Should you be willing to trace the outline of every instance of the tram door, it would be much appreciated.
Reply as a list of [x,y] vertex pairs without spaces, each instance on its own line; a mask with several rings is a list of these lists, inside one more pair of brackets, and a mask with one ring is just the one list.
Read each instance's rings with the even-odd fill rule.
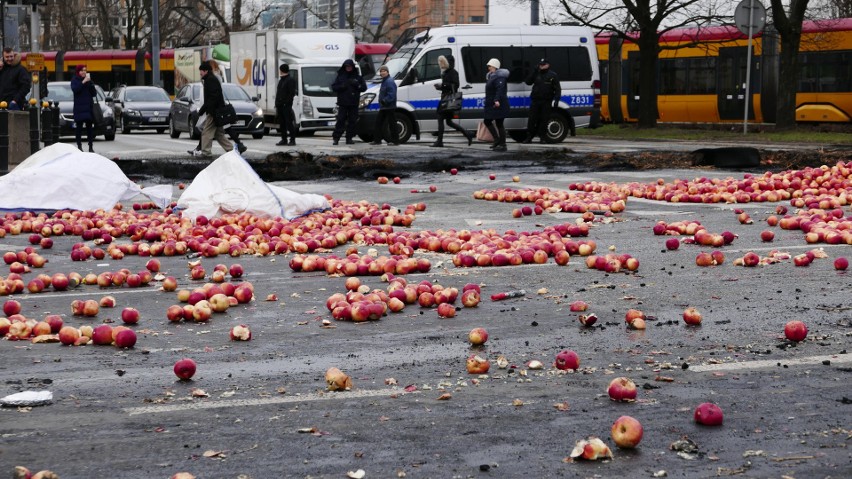
[[[719,49],[717,92],[717,101],[720,120],[742,120],[744,116],[747,57],[747,47],[728,47]],[[749,92],[753,99],[749,103],[748,120],[754,120],[753,95],[760,92],[756,91],[758,80],[760,73],[757,67],[760,64],[753,59],[751,74],[751,87]]]

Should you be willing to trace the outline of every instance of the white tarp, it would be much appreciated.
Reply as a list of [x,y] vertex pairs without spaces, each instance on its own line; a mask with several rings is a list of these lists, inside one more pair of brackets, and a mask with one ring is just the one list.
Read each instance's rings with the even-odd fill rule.
[[161,185],[142,189],[131,181],[114,162],[98,154],[82,152],[71,144],[55,143],[30,156],[5,176],[0,177],[0,210],[50,211],[67,209],[82,210],[110,209],[117,203],[128,200],[140,194],[146,195],[161,208],[167,206],[171,198],[172,189],[170,185]]
[[262,216],[279,216],[289,220],[311,212],[329,209],[330,205],[325,197],[317,194],[300,194],[287,189],[265,183],[242,157],[234,150],[219,157],[197,175],[183,193],[177,203],[177,208],[183,210],[183,216],[192,220],[201,215],[210,218],[229,213],[246,213]]

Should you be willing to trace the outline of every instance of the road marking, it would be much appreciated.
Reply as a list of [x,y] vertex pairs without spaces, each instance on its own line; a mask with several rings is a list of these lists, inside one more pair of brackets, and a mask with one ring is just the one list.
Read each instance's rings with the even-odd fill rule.
[[389,396],[393,394],[403,395],[408,393],[400,389],[380,389],[378,390],[357,390],[342,392],[328,392],[305,394],[297,396],[287,396],[241,400],[201,401],[179,404],[170,404],[155,406],[125,408],[122,410],[132,416],[136,415],[211,409],[222,408],[260,406],[274,404],[299,403],[324,400],[342,399],[347,400],[358,398],[385,396]]
[[687,371],[700,372],[728,371],[737,370],[746,370],[766,368],[782,366],[815,365],[820,364],[824,361],[829,360],[832,364],[841,363],[852,363],[852,354],[847,354],[843,355],[835,355],[815,356],[791,359],[788,360],[784,359],[762,360],[726,363],[704,365],[700,366],[690,366]]

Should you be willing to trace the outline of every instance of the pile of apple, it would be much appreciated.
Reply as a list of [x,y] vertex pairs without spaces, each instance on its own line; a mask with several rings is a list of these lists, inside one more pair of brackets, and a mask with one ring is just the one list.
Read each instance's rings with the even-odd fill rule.
[[[356,277],[350,277],[345,280],[346,293],[334,293],[326,299],[326,307],[335,320],[361,322],[371,320],[378,320],[388,312],[400,312],[408,305],[417,304],[423,308],[435,308],[439,317],[452,318],[456,313],[455,303],[459,296],[459,290],[454,287],[447,287],[424,280],[417,284],[410,284],[402,277],[391,277],[386,289],[372,289]],[[475,307],[479,304],[481,292],[479,285],[471,283],[464,285],[461,294],[461,302],[466,308]]]
[[588,269],[594,269],[610,273],[616,273],[621,272],[622,268],[632,272],[638,270],[640,261],[629,254],[621,254],[609,253],[605,255],[590,255],[585,258],[585,263]]
[[618,213],[624,211],[627,197],[622,189],[613,184],[589,183],[569,185],[569,189],[578,191],[552,190],[548,188],[528,189],[520,189],[508,188],[476,190],[473,194],[473,199],[504,202],[510,203],[519,202],[535,203],[533,207],[524,207],[530,211],[520,210],[524,216],[532,213],[539,214],[545,211],[550,212],[563,212],[582,213],[587,212]]
[[166,317],[170,322],[190,321],[197,322],[206,322],[210,320],[213,313],[223,313],[233,306],[250,302],[254,296],[254,286],[248,281],[236,284],[228,282],[224,283],[207,283],[202,286],[193,290],[183,289],[177,292],[178,301],[186,304],[182,306],[178,304],[172,305],[167,308]]
[[403,255],[377,256],[351,254],[343,258],[333,255],[326,257],[315,255],[296,255],[291,258],[289,265],[294,272],[302,272],[325,271],[328,275],[338,274],[346,276],[379,276],[389,273],[399,275],[428,272],[431,268],[431,262],[424,258],[415,259]]

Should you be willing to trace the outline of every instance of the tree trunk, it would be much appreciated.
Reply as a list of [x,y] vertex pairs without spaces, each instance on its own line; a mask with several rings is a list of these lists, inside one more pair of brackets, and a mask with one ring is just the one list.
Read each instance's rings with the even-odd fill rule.
[[798,84],[798,53],[801,37],[799,29],[795,33],[781,36],[781,49],[779,61],[780,65],[779,72],[779,84],[776,108],[776,129],[793,129],[796,125],[796,95]]
[[639,84],[639,112],[638,127],[643,128],[655,128],[658,119],[657,100],[657,81],[658,50],[659,44],[656,30],[647,31],[641,31],[638,45],[640,53]]

